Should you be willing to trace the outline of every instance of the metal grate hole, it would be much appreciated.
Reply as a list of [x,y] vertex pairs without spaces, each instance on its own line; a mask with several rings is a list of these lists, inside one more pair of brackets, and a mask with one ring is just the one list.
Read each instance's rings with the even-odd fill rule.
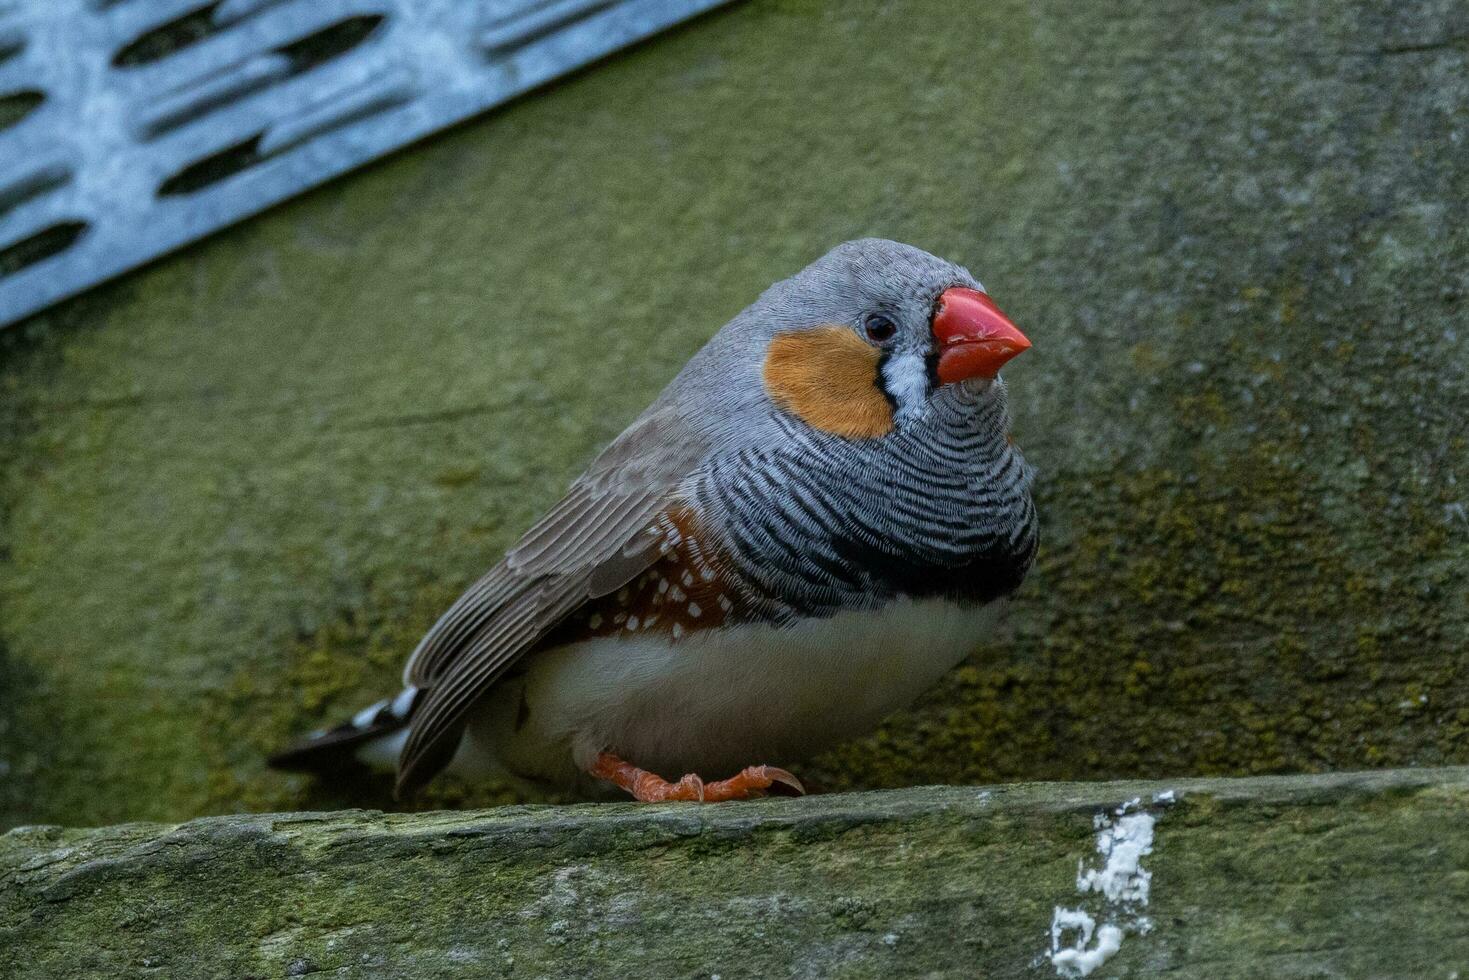
[[191,164],[167,179],[160,185],[157,192],[160,197],[194,193],[261,162],[266,157],[259,151],[263,134],[257,134],[250,139]]
[[287,57],[291,62],[293,73],[304,72],[335,58],[352,50],[369,39],[385,19],[383,15],[361,15],[339,21],[298,41],[279,47],[276,52]]
[[0,131],[17,124],[45,101],[45,95],[41,91],[28,89],[0,96]]
[[53,225],[0,251],[0,280],[64,251],[72,246],[89,227],[85,222],[71,221]]
[[201,40],[218,30],[213,15],[221,0],[213,2],[145,33],[120,49],[112,58],[112,66],[119,68],[138,67],[161,59]]

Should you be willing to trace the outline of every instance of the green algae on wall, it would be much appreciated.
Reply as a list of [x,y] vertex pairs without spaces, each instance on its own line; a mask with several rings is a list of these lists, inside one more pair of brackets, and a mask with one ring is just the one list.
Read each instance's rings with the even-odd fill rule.
[[[405,652],[450,599],[492,561],[729,315],[835,242],[868,233],[908,240],[969,264],[1037,343],[1008,370],[1019,441],[1038,468],[1043,552],[1003,628],[941,686],[876,734],[799,769],[824,789],[988,780],[1256,772],[1469,761],[1469,521],[1467,517],[1469,170],[1461,164],[1469,91],[1462,10],[1448,0],[1128,5],[782,2],[752,1],[700,21],[5,333],[0,353],[0,824],[168,819],[233,810],[387,803],[381,783],[321,787],[263,770],[262,757],[287,739],[392,691]],[[505,800],[504,788],[443,786],[417,805]]]
[[[1243,779],[932,788],[694,807],[613,805],[396,815],[358,811],[207,818],[180,825],[137,824],[86,831],[31,827],[0,838],[0,973],[71,980],[152,972],[173,976],[493,977],[768,976],[1009,978],[1068,975],[1051,963],[1051,926],[1059,908],[1078,910],[1125,931],[1119,948],[1093,976],[1285,977],[1446,977],[1469,962],[1461,912],[1469,894],[1469,775],[1463,768]],[[1147,874],[1147,902],[1116,903],[1078,890],[1078,867],[1100,868],[1098,818],[1112,821],[1125,803],[1150,836],[1136,875],[1114,869],[1136,887]],[[1075,947],[1074,931],[1055,946]]]

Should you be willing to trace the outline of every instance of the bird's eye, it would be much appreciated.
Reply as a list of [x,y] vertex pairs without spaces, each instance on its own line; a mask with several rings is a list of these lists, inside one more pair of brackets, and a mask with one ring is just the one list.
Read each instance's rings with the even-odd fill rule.
[[888,342],[896,335],[897,327],[892,318],[879,314],[873,314],[865,321],[865,332],[867,337],[875,343],[882,344]]

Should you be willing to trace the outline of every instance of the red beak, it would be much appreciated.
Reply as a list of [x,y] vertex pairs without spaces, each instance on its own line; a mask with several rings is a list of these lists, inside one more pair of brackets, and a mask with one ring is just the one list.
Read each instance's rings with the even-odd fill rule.
[[937,373],[940,383],[947,384],[975,377],[994,378],[1004,364],[1031,346],[1030,342],[986,294],[969,288],[951,287],[940,295],[932,321],[932,331],[938,343],[939,354]]

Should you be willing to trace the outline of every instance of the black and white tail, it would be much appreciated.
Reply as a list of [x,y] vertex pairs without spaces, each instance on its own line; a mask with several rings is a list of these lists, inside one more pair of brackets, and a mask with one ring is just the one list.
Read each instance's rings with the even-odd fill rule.
[[396,768],[399,754],[407,735],[407,726],[419,701],[419,688],[409,687],[393,698],[382,700],[359,711],[350,719],[335,727],[312,733],[294,745],[270,757],[267,762],[271,767],[284,770],[314,773],[330,773],[356,763],[390,771]]

